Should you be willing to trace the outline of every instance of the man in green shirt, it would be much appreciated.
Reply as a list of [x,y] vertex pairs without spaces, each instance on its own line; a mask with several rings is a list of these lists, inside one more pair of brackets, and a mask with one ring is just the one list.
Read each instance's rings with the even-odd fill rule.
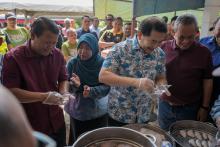
[[77,34],[75,29],[70,28],[70,29],[67,30],[67,41],[63,43],[62,47],[61,49],[65,59],[67,61],[72,57],[76,55],[77,53],[77,48],[76,50],[77,42]]
[[11,40],[11,44],[13,48],[14,47],[24,44],[30,37],[29,33],[27,29],[23,27],[18,27],[16,21],[16,17],[13,13],[9,12],[10,13],[5,14],[5,18],[7,23],[7,27],[4,29],[2,30],[8,35],[10,42]]

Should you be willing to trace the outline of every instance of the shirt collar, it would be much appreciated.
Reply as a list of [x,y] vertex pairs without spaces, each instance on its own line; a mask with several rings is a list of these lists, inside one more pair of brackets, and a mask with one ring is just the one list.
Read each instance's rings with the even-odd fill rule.
[[132,43],[133,49],[136,50],[140,50],[140,48],[141,48],[138,40],[137,35],[135,35],[132,40],[133,40]]
[[174,38],[171,42],[171,46],[173,50],[180,50],[180,49],[177,45],[175,40]]
[[[141,48],[138,40],[137,35],[135,35],[132,40],[132,50],[136,50],[140,51],[144,53],[144,55],[150,55],[155,53],[157,48],[156,48],[150,53],[149,54],[145,54],[143,49]],[[128,39],[126,40],[130,40],[132,39]]]
[[215,38],[216,37],[212,36],[211,37],[207,39],[207,43],[210,44],[215,44],[216,42]]
[[82,27],[81,29],[82,33],[90,33],[90,29],[87,30],[89,31],[85,31]]
[[[132,49],[135,50],[143,51],[143,50],[140,46],[137,35],[135,35],[132,40]],[[156,50],[156,49],[155,47],[154,51],[153,51],[149,54],[154,54]],[[126,39],[129,40],[131,39]]]
[[194,41],[190,47],[189,48],[189,49],[183,50],[180,49],[176,43],[176,40],[174,38],[171,42],[171,46],[173,50],[187,51],[188,51],[191,47],[192,49],[194,47],[196,42]]

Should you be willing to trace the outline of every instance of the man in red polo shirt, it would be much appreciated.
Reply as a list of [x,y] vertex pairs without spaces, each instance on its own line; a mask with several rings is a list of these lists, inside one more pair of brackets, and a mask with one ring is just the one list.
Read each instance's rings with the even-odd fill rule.
[[208,114],[209,104],[211,96],[212,88],[212,61],[211,54],[208,49],[195,41],[195,39],[197,24],[196,18],[192,15],[188,14],[183,15],[178,17],[174,25],[174,33],[175,31],[174,39],[164,42],[161,47],[166,53],[166,73],[168,84],[172,85],[169,89],[171,96],[168,96],[164,94],[161,97],[159,101],[159,114],[158,119],[160,127],[165,130],[168,130],[170,125],[174,122],[180,120],[192,120],[205,121]]
[[44,17],[40,17],[32,24],[31,29],[31,38],[26,44],[13,49],[6,54],[3,63],[3,83],[19,100],[22,103],[28,118],[34,130],[42,132],[48,135],[53,138],[57,142],[57,146],[60,147],[65,145],[65,126],[63,113],[62,109],[58,106],[63,98],[62,94],[66,93],[68,91],[67,86],[67,75],[64,58],[60,51],[57,49],[55,47],[59,33],[59,30],[54,22],[49,19]]

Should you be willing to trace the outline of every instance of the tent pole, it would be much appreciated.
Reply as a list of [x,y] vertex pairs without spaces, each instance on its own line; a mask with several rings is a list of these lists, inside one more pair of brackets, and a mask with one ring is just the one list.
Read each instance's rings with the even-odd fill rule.
[[95,0],[93,0],[93,16],[97,15],[95,13]]
[[133,0],[132,3],[132,19],[131,32],[131,38],[133,38],[135,33],[135,27],[134,29],[135,24],[133,23],[136,23],[135,8],[136,0]]

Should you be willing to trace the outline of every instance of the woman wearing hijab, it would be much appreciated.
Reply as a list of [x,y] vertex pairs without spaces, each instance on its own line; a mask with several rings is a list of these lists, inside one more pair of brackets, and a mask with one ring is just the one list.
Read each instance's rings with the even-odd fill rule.
[[71,120],[71,124],[74,136],[74,140],[83,133],[97,128],[106,126],[107,122],[107,99],[106,95],[109,93],[110,87],[101,83],[99,83],[98,78],[99,73],[103,62],[103,58],[99,55],[98,46],[98,42],[96,38],[91,33],[86,33],[80,37],[78,42],[77,49],[78,55],[70,60],[67,64],[68,75],[70,82],[70,91],[75,95],[76,99],[68,102],[65,106],[65,111],[70,114]]

